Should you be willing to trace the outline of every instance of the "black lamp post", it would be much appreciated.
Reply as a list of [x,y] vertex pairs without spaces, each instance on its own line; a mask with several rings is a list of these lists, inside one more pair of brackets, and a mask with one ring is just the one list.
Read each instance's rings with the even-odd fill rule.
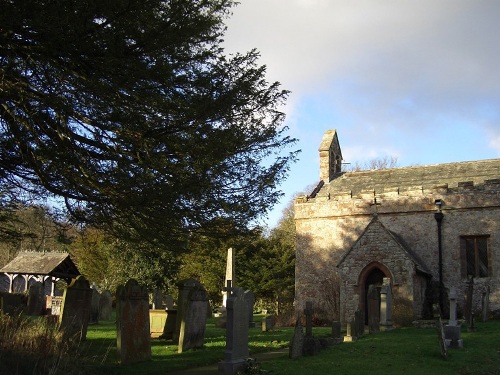
[[438,241],[438,260],[439,282],[439,300],[440,310],[443,311],[443,274],[442,251],[442,221],[444,216],[441,210],[443,203],[442,199],[435,199],[435,203],[437,211],[434,215],[435,219],[437,223]]

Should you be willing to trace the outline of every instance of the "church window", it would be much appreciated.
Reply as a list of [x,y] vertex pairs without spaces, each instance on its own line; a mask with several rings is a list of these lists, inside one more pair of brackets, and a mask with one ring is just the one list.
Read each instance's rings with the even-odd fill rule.
[[466,276],[481,277],[488,277],[490,273],[488,267],[488,236],[465,236],[461,238],[462,258],[463,262],[465,262]]

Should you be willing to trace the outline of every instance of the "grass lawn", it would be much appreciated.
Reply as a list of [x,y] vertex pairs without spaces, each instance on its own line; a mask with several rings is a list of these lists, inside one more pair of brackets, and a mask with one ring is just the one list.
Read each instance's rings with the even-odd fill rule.
[[[464,347],[460,349],[450,349],[448,361],[441,358],[435,329],[402,328],[387,332],[368,335],[353,343],[344,343],[321,351],[319,355],[291,360],[286,356],[262,363],[260,367],[272,374],[385,374],[462,374],[495,374],[500,375],[500,320],[477,324],[477,333],[462,332]],[[82,347],[82,357],[80,363],[92,374],[139,374],[143,375],[164,374],[186,368],[216,363],[221,360],[225,349],[225,330],[215,327],[215,318],[208,320],[204,349],[177,354],[177,347],[171,341],[152,339],[152,361],[138,364],[123,366],[116,363],[116,334],[114,321],[102,322],[89,328],[86,341]],[[249,345],[251,354],[288,346],[294,328],[280,328],[264,333],[258,328],[250,329]],[[328,328],[313,328],[314,336],[327,336],[332,330]],[[261,321],[258,316],[255,321]]]

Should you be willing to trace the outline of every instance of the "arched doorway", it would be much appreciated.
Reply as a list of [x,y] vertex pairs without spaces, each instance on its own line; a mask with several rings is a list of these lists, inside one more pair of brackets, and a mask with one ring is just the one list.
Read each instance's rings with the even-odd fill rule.
[[360,300],[360,304],[359,309],[364,312],[364,318],[365,324],[368,324],[368,316],[369,318],[368,309],[369,304],[368,301],[370,285],[379,292],[383,283],[383,279],[391,277],[390,271],[382,264],[378,262],[373,262],[366,266],[360,274],[359,281]]

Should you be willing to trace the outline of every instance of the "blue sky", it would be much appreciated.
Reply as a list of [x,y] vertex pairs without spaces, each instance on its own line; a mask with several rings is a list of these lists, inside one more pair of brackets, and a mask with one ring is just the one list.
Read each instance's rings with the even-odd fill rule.
[[281,186],[286,195],[270,214],[265,223],[274,227],[283,209],[296,193],[319,181],[319,165],[318,146],[326,129],[337,129],[344,162],[361,163],[377,158],[397,157],[399,166],[422,165],[500,157],[500,39],[500,1],[494,0],[290,0],[242,0],[228,21],[225,46],[228,53],[256,48],[261,54],[260,63],[267,66],[268,81],[280,81],[283,88],[292,91],[284,111],[288,115],[285,124],[290,128],[289,135],[299,139],[297,147],[301,149],[300,160],[292,166],[289,177]]

